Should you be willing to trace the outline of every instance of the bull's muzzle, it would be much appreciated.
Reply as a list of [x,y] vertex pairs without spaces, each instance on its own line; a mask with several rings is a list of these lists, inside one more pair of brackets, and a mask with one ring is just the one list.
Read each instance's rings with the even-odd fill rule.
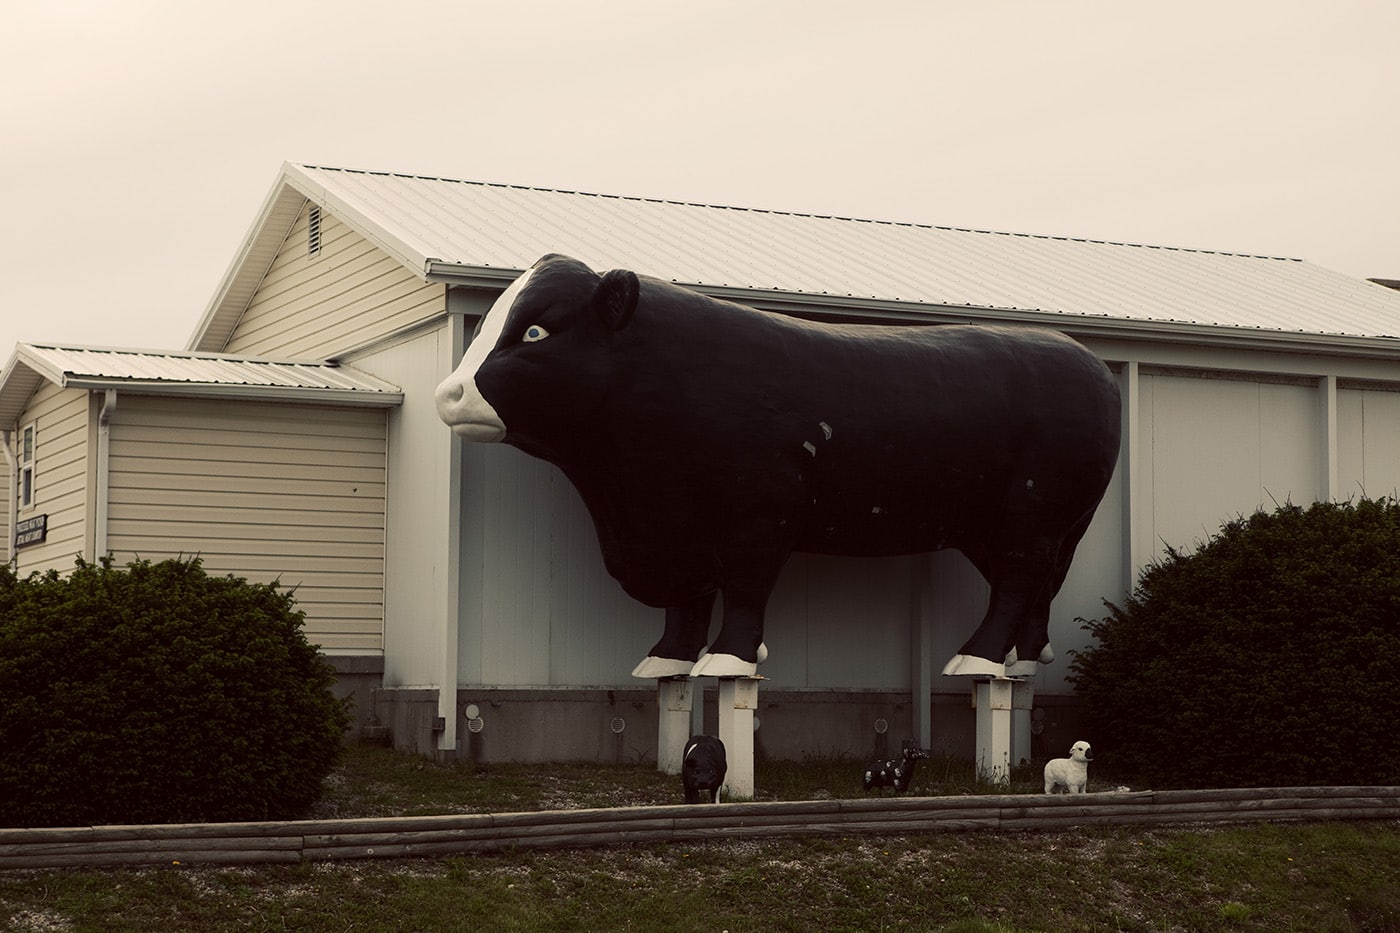
[[473,383],[468,383],[455,374],[440,384],[435,391],[435,401],[438,414],[457,436],[473,441],[487,443],[500,441],[506,433],[505,425],[491,404],[482,396]]

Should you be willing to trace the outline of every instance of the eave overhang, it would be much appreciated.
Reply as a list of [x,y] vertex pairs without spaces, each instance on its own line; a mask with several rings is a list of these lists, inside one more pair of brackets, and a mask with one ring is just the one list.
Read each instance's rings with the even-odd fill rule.
[[[192,398],[271,401],[351,407],[390,408],[403,404],[403,392],[397,387],[349,367],[325,363],[288,362],[208,354],[92,348],[71,348],[19,344],[0,377],[0,428],[14,429],[34,393],[46,381],[59,387],[90,391],[114,390],[145,395]],[[103,361],[118,361],[103,370]]]
[[[1246,351],[1282,352],[1379,360],[1400,361],[1400,337],[1333,334],[1229,326],[1187,321],[1166,321],[1088,316],[1043,310],[891,301],[837,295],[675,282],[684,287],[723,300],[812,319],[908,324],[1001,324],[1050,328],[1078,338],[1218,348]],[[524,270],[483,267],[429,260],[426,267],[427,279],[454,286],[502,290]]]

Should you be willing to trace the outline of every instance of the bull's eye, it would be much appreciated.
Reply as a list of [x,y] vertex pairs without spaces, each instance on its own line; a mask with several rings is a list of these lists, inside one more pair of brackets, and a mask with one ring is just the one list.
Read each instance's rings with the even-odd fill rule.
[[539,325],[531,325],[525,331],[522,338],[523,342],[536,342],[544,339],[549,335],[547,330]]

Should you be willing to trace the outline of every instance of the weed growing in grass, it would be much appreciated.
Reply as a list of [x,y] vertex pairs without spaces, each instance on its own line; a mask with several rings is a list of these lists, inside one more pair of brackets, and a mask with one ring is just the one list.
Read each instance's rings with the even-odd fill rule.
[[1231,924],[1242,924],[1250,919],[1254,912],[1253,908],[1248,905],[1232,901],[1228,901],[1220,905],[1219,912],[1221,919]]

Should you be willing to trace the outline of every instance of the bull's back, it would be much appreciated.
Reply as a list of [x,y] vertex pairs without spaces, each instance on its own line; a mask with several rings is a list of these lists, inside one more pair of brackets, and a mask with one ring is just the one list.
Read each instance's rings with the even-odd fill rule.
[[[672,601],[668,594],[695,591],[725,561],[720,555],[736,541],[754,540],[742,523],[771,523],[758,530],[766,539],[780,523],[795,550],[848,555],[886,555],[980,545],[1008,507],[1007,492],[1019,488],[1026,503],[1067,526],[1098,503],[1117,453],[1118,403],[1116,383],[1104,364],[1078,343],[1051,331],[992,327],[832,325],[801,321],[687,294],[669,306],[667,319],[637,333],[634,351],[659,361],[642,369],[648,380],[632,388],[646,404],[620,403],[601,418],[613,455],[604,463],[573,463],[566,468],[594,514],[611,572],[638,598],[656,605]],[[644,307],[632,326],[647,328]]]
[[832,364],[815,392],[799,390],[792,395],[793,409],[811,413],[794,419],[788,449],[809,493],[795,550],[836,554],[900,554],[975,544],[991,535],[1009,508],[1049,523],[1070,526],[1099,501],[1117,458],[1119,420],[1117,384],[1104,364],[1080,345],[1054,332],[971,327],[873,328],[863,333],[840,330],[821,341]]

